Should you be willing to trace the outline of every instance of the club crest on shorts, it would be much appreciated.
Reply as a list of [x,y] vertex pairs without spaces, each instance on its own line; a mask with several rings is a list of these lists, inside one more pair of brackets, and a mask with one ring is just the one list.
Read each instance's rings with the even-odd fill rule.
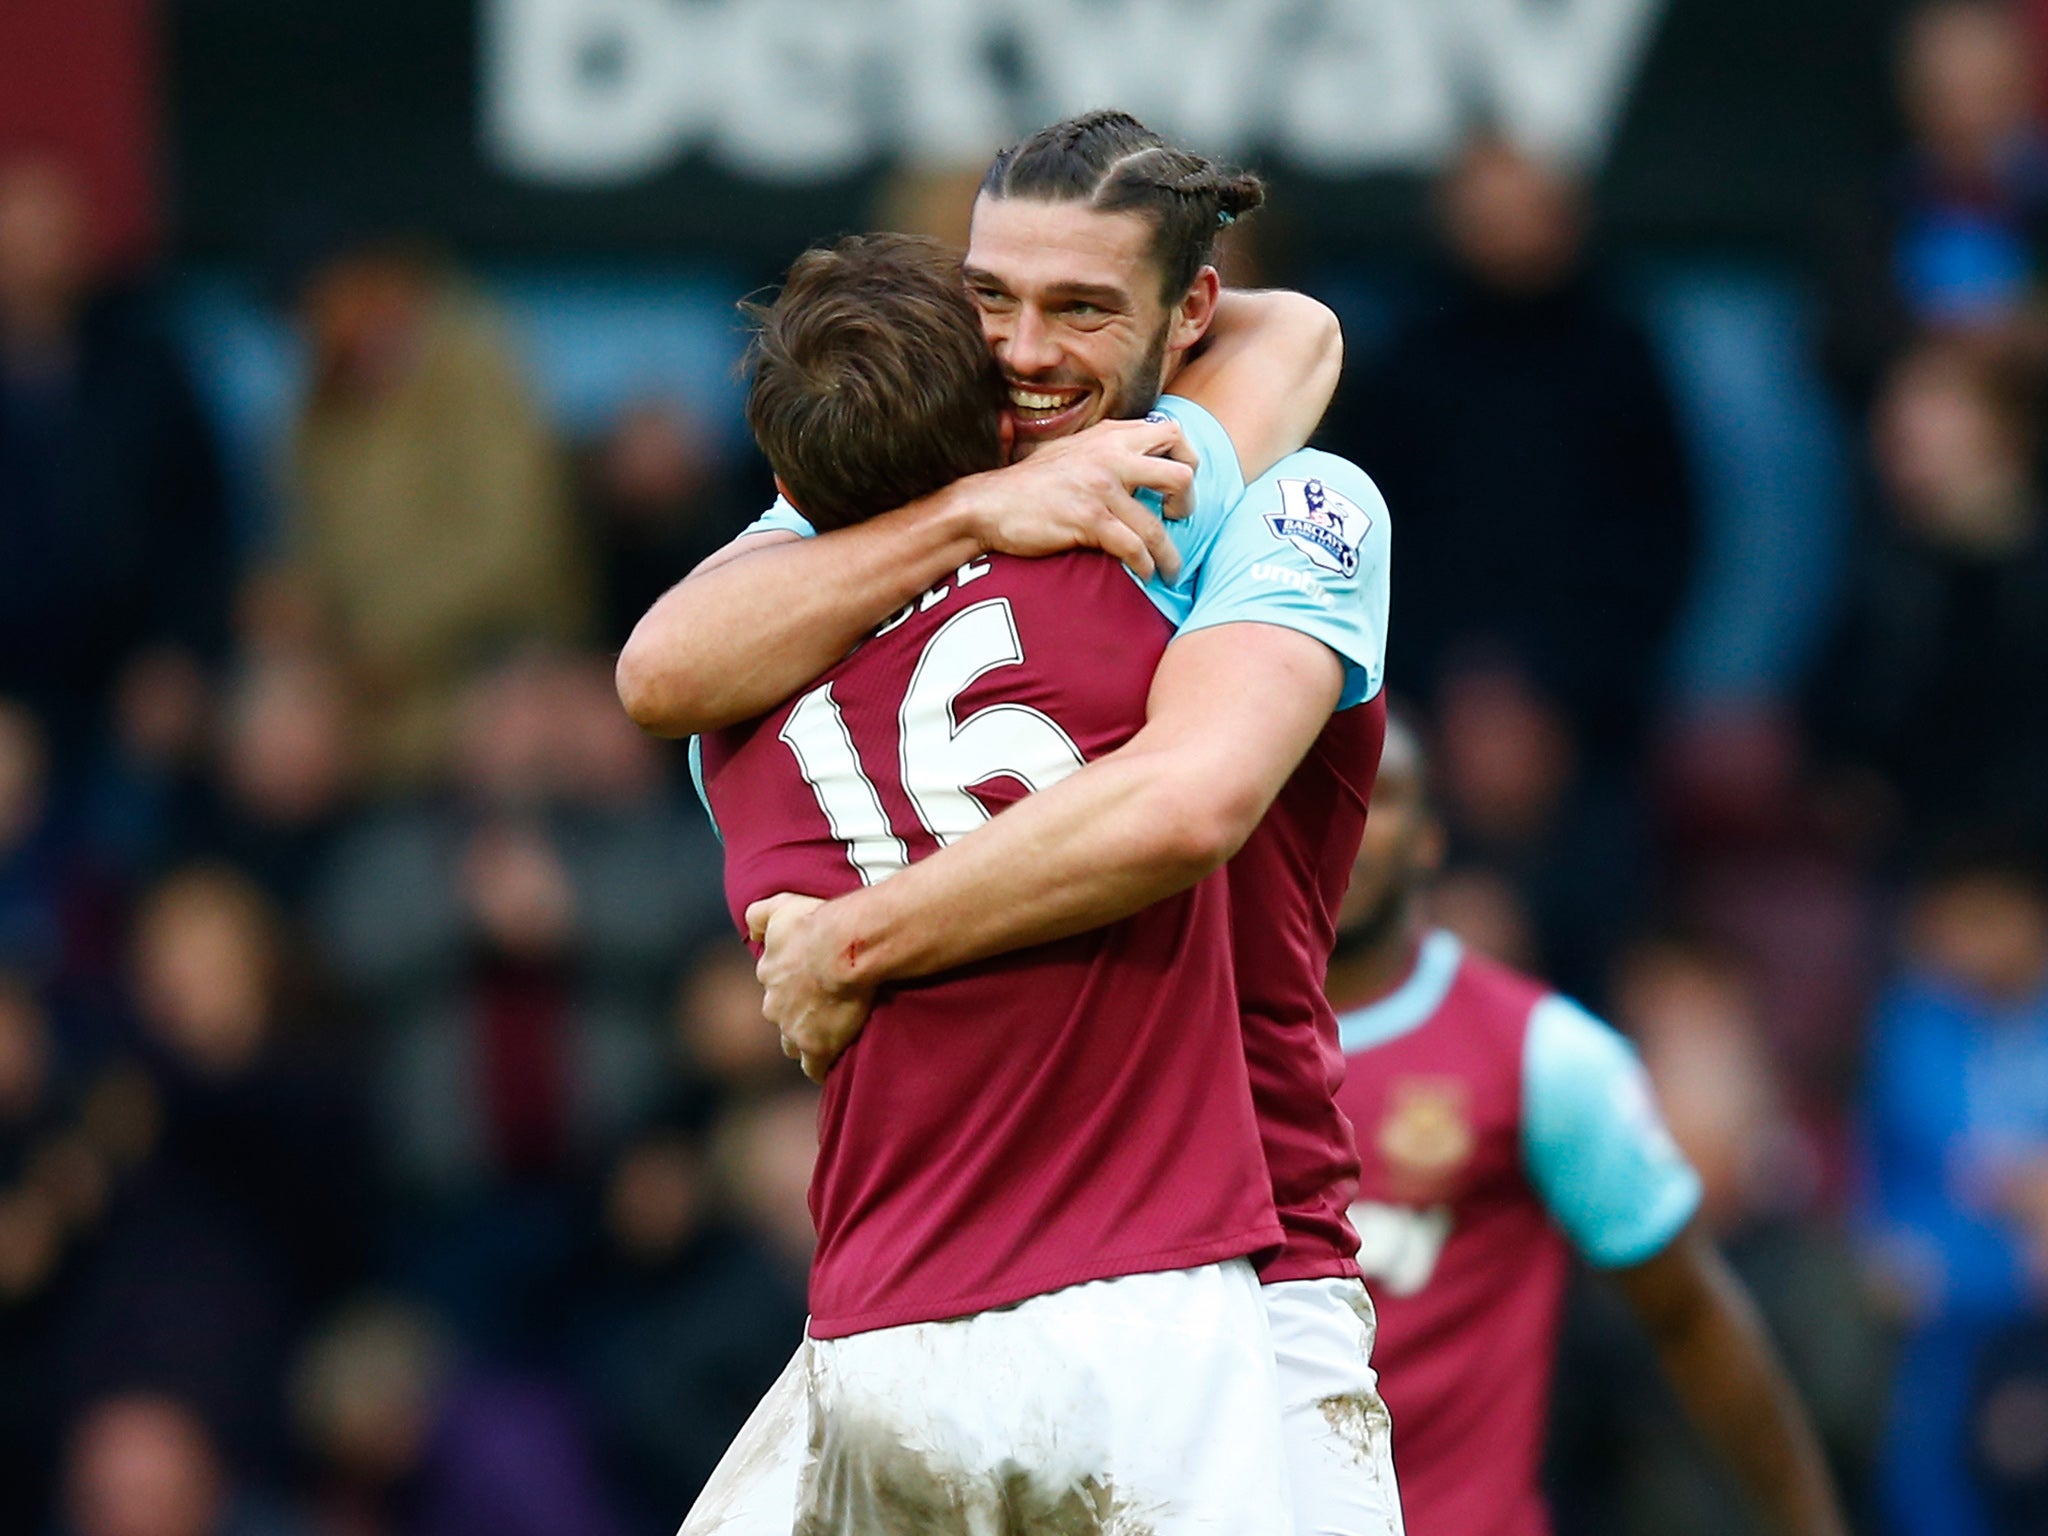
[[1317,566],[1350,578],[1357,573],[1360,548],[1371,526],[1371,518],[1352,501],[1317,479],[1281,479],[1282,509],[1264,518],[1274,537],[1295,546]]

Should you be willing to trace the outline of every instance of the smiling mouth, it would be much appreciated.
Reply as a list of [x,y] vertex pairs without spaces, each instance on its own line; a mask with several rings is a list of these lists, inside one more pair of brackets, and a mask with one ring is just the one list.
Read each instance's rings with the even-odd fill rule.
[[1059,422],[1087,400],[1090,392],[1084,388],[1038,388],[1012,383],[1008,390],[1009,404],[1020,428],[1027,431]]

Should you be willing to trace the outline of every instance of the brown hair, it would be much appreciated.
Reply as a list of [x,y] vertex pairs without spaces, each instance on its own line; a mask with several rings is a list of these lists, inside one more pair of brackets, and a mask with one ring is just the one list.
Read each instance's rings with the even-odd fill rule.
[[980,194],[997,199],[1016,197],[1046,201],[1082,201],[1101,212],[1135,212],[1153,226],[1152,255],[1160,266],[1165,302],[1176,303],[1211,259],[1219,230],[1261,207],[1267,194],[1261,178],[1174,146],[1126,112],[1097,110],[1053,124],[997,155],[981,183]]
[[755,437],[798,508],[820,531],[856,523],[939,490],[961,476],[1001,466],[1000,417],[1006,390],[961,281],[958,255],[927,238],[890,234],[853,236],[801,255],[772,304],[744,306],[758,326],[748,355],[753,373],[746,414]]

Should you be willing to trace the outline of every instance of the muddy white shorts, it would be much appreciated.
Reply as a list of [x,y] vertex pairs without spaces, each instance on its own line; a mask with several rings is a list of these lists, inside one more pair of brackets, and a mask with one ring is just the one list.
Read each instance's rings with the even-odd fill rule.
[[[1162,1536],[1290,1536],[1293,1526],[1273,1355],[1260,1290],[1249,1264],[1234,1261],[1192,1270],[1136,1275],[1075,1286],[998,1311],[808,1343],[746,1427],[683,1526],[683,1536],[869,1536],[900,1531],[941,1536],[998,1536],[1013,1530],[1101,1531],[1148,1530]],[[802,1446],[793,1450],[791,1376],[805,1376]]]
[[1277,1282],[1263,1288],[1279,1383],[1283,1432],[1297,1536],[1402,1536],[1403,1526],[1392,1456],[1390,1420],[1370,1360],[1377,1330],[1371,1302],[1361,1281],[1336,1278]]

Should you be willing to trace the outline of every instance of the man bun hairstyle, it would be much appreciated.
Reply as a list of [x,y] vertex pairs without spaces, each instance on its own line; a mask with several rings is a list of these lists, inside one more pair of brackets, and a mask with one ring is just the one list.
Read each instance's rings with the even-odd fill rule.
[[800,511],[821,531],[851,525],[930,494],[966,475],[998,467],[1004,462],[999,422],[1007,391],[961,279],[959,255],[936,241],[909,235],[871,233],[808,250],[794,263],[772,303],[742,305],[757,327],[746,358],[752,372],[746,414],[756,440]]
[[1134,212],[1150,220],[1154,233],[1152,254],[1161,267],[1164,298],[1175,303],[1210,261],[1220,229],[1259,209],[1267,191],[1261,177],[1174,146],[1127,113],[1105,108],[1055,123],[998,154],[981,183],[981,196],[1083,202],[1102,212]]

